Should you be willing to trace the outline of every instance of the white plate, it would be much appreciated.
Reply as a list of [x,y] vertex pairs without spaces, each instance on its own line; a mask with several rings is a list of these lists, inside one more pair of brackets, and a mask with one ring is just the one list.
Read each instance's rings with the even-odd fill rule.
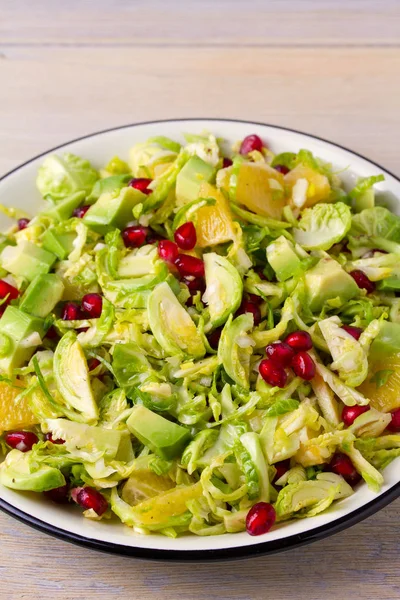
[[[335,504],[329,511],[315,517],[283,524],[262,536],[252,537],[244,533],[207,537],[188,536],[172,539],[159,535],[139,536],[121,524],[91,521],[82,517],[79,508],[57,506],[34,494],[21,493],[0,487],[0,509],[39,529],[64,539],[98,549],[137,557],[167,560],[197,560],[237,558],[254,554],[274,552],[318,539],[343,529],[372,514],[400,495],[400,459],[396,459],[384,472],[385,483],[379,495],[371,491],[362,483],[353,496]],[[337,171],[347,170],[340,175],[350,185],[356,178],[385,173],[385,181],[375,187],[395,211],[400,213],[400,181],[384,169],[359,155],[322,139],[291,130],[256,123],[226,120],[187,119],[145,123],[113,129],[90,135],[68,143],[32,159],[6,175],[0,181],[0,203],[25,209],[34,215],[42,201],[35,185],[37,170],[46,155],[55,152],[72,152],[87,158],[97,167],[104,166],[112,156],[117,155],[124,159],[133,145],[155,135],[163,135],[182,141],[182,132],[199,133],[206,129],[231,143],[253,133],[259,134],[274,152],[290,151],[295,152],[302,148],[310,150],[319,157],[333,164]],[[5,219],[0,226],[8,224]]]

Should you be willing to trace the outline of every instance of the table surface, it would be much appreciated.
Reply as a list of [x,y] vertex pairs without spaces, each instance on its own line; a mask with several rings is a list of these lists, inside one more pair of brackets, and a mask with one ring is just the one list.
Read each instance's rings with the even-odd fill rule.
[[[396,0],[246,0],[168,0],[71,0],[62,3],[55,0],[0,0],[0,175],[29,157],[77,136],[105,128],[138,121],[174,117],[225,117],[251,119],[300,129],[335,141],[368,156],[399,175],[398,142],[400,130],[400,2]],[[393,600],[400,597],[400,549],[398,519],[400,500],[351,529],[316,544],[274,556],[233,563],[188,565],[144,563],[127,558],[109,556],[73,546],[30,529],[5,515],[0,514],[0,598],[82,599],[123,597],[166,600],[182,597],[186,599],[253,600],[264,598],[308,600],[343,598]]]

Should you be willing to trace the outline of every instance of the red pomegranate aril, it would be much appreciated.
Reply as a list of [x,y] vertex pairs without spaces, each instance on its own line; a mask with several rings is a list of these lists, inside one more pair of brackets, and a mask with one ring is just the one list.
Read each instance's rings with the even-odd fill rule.
[[259,502],[252,507],[249,511],[246,518],[246,529],[249,534],[253,536],[256,536],[264,534],[268,532],[274,524],[276,519],[276,513],[274,508],[271,504],[264,502]]
[[359,416],[368,411],[369,411],[370,407],[368,406],[360,406],[354,405],[356,406],[345,406],[342,412],[342,420],[346,427],[350,427]]
[[357,417],[366,412],[370,410],[370,406],[360,406],[356,405],[354,406],[345,406],[342,412],[342,420],[346,426],[351,426]]
[[26,229],[30,222],[30,219],[26,218],[22,218],[17,221],[18,229],[19,230],[21,230]]
[[152,179],[144,178],[135,178],[130,181],[128,185],[133,188],[138,190],[147,195],[152,193],[152,190],[147,188],[152,183]]
[[179,254],[176,260],[175,259],[175,264],[181,276],[185,276],[204,277],[205,272],[204,269],[204,262],[200,259],[196,257],[189,255],[183,254]]
[[93,357],[89,359],[88,363],[88,367],[89,371],[93,371],[94,370],[101,364],[99,360],[96,358]]
[[179,251],[178,247],[176,243],[169,240],[160,240],[158,247],[158,254],[161,259],[169,263],[174,264],[177,259],[179,255]]
[[62,438],[53,439],[52,435],[51,433],[47,433],[46,435],[45,433],[45,440],[57,445],[61,445],[65,443],[65,440],[61,439]]
[[352,277],[360,289],[364,289],[368,292],[366,293],[371,293],[375,291],[375,284],[360,270],[354,270],[349,273]]
[[264,145],[260,137],[255,134],[251,134],[253,135],[246,136],[243,140],[240,147],[240,154],[246,155],[253,151],[262,151]]
[[204,292],[206,287],[204,278],[200,277],[195,277],[193,278],[183,278],[183,283],[188,287],[191,292],[195,292],[199,291]]
[[284,340],[286,344],[290,346],[293,350],[298,351],[303,351],[310,350],[313,345],[311,337],[308,332],[299,330],[289,334]]
[[57,488],[44,492],[44,495],[52,501],[57,504],[65,504],[69,502],[68,494],[69,488],[67,482],[66,484]]
[[227,168],[231,166],[232,166],[233,162],[230,158],[226,157],[224,157],[223,160],[222,168]]
[[293,358],[295,354],[294,350],[288,345],[284,342],[279,341],[268,345],[266,348],[266,354],[269,359],[273,360],[277,363],[283,367],[287,367],[290,365]]
[[361,477],[355,468],[350,458],[345,454],[338,452],[332,458],[330,463],[330,467],[331,471],[337,474],[342,476],[349,484],[354,485],[360,481]]
[[148,234],[148,229],[142,226],[138,225],[136,226],[130,226],[126,228],[122,231],[122,236],[124,243],[125,247],[130,248],[137,248],[142,246],[146,243],[146,239]]
[[291,362],[291,366],[296,376],[300,377],[305,380],[309,381],[314,377],[316,369],[314,361],[308,353],[304,351],[300,351],[293,358]]
[[86,510],[92,509],[100,516],[107,510],[108,506],[108,502],[102,494],[92,487],[86,486],[87,487],[77,488],[71,491],[71,495],[74,501]]
[[284,165],[282,165],[278,164],[274,166],[274,169],[280,173],[284,175],[287,175],[285,174],[289,173],[290,169]]
[[254,326],[256,326],[260,323],[261,319],[261,312],[259,306],[255,303],[248,299],[243,300],[241,305],[237,312],[237,315],[248,313],[253,314]]
[[3,299],[7,297],[8,297],[7,300],[6,304],[7,304],[12,300],[17,299],[19,295],[19,293],[18,289],[11,285],[7,282],[3,280],[0,280],[0,298]]
[[90,207],[90,205],[85,205],[83,206],[77,207],[73,212],[73,216],[79,218],[83,218],[88,211]]
[[286,386],[288,376],[285,370],[282,366],[278,364],[274,361],[269,359],[265,359],[260,362],[259,368],[259,372],[264,381],[273,387],[277,387],[282,388]]
[[174,238],[176,243],[180,249],[187,250],[192,250],[196,245],[197,239],[196,230],[192,222],[186,222],[177,229],[174,234]]
[[258,269],[254,269],[256,274],[261,278],[259,279],[266,281],[268,280],[262,269],[263,268],[256,268]]
[[360,337],[363,331],[364,330],[358,327],[346,325],[343,325],[342,328],[354,338],[358,341]]
[[287,459],[274,464],[272,465],[276,468],[276,473],[274,477],[273,482],[274,483],[282,477],[290,468],[290,459]]
[[80,306],[73,302],[67,302],[64,306],[62,314],[62,319],[65,320],[81,320],[85,317],[84,316],[80,307]]
[[219,343],[222,331],[222,327],[216,329],[210,334],[208,336],[208,341],[211,347],[215,350],[219,349],[218,348]]
[[392,420],[387,427],[388,430],[395,432],[399,432],[400,430],[400,409],[394,410],[396,411],[391,412]]
[[102,311],[102,296],[96,293],[91,293],[85,295],[82,299],[82,308],[87,314],[89,318],[100,318]]
[[10,432],[5,435],[5,441],[11,448],[26,452],[32,449],[33,445],[38,442],[38,438],[36,434],[32,432],[26,431],[13,431],[15,432]]

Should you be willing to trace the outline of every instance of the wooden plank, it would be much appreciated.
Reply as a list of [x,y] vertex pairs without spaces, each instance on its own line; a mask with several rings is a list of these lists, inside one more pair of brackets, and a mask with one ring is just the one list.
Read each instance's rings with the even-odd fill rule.
[[73,48],[67,49],[7,48],[0,60],[0,128],[3,148],[8,150],[0,155],[0,172],[4,172],[35,154],[80,135],[121,124],[159,118],[207,116],[252,119],[295,128],[322,136],[347,146],[383,164],[390,170],[399,172],[397,137],[392,134],[400,128],[398,105],[400,82],[393,74],[400,71],[400,49],[321,49],[316,52],[310,49],[207,49],[190,48],[183,53],[180,49],[128,48]]
[[1,8],[0,31],[0,43],[5,44],[44,45],[100,45],[149,46],[153,45],[180,46],[228,45],[233,47],[244,46],[293,46],[382,45],[387,46],[400,44],[400,3],[396,0],[308,0],[248,0],[244,3],[239,0],[171,0],[167,3],[163,0],[137,0],[130,2],[123,0],[103,0],[91,1],[73,0],[63,3],[52,0],[3,0]]
[[9,600],[25,599],[58,600],[86,600],[90,598],[109,600],[125,597],[134,600],[175,600],[179,598],[186,600],[208,600],[215,597],[219,600],[264,600],[269,597],[278,600],[329,600],[357,598],[361,600],[397,600],[400,596],[399,562],[396,550],[399,543],[395,517],[400,509],[400,499],[398,501],[362,523],[331,538],[281,554],[233,563],[183,564],[142,562],[126,557],[111,556],[76,547],[34,531],[4,515],[0,515],[2,572],[2,598]]

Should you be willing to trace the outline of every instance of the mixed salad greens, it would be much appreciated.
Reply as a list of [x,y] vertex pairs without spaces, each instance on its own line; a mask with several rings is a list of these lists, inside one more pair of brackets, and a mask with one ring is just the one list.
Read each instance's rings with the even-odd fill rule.
[[4,461],[0,467],[0,484],[15,489],[42,493],[52,501],[78,503],[86,518],[107,520],[115,516],[138,533],[213,535],[247,530],[252,536],[267,532],[276,521],[313,516],[327,509],[334,501],[348,497],[362,478],[376,493],[384,483],[382,471],[400,452],[400,218],[384,207],[384,197],[375,198],[374,186],[383,176],[360,179],[354,189],[345,191],[338,172],[307,150],[276,155],[257,135],[250,135],[226,152],[224,142],[207,133],[187,136],[185,146],[161,136],[133,146],[128,162],[114,156],[99,172],[86,160],[69,153],[45,158],[36,181],[46,205],[33,219],[15,209],[1,209],[19,222],[0,238],[0,431]]

